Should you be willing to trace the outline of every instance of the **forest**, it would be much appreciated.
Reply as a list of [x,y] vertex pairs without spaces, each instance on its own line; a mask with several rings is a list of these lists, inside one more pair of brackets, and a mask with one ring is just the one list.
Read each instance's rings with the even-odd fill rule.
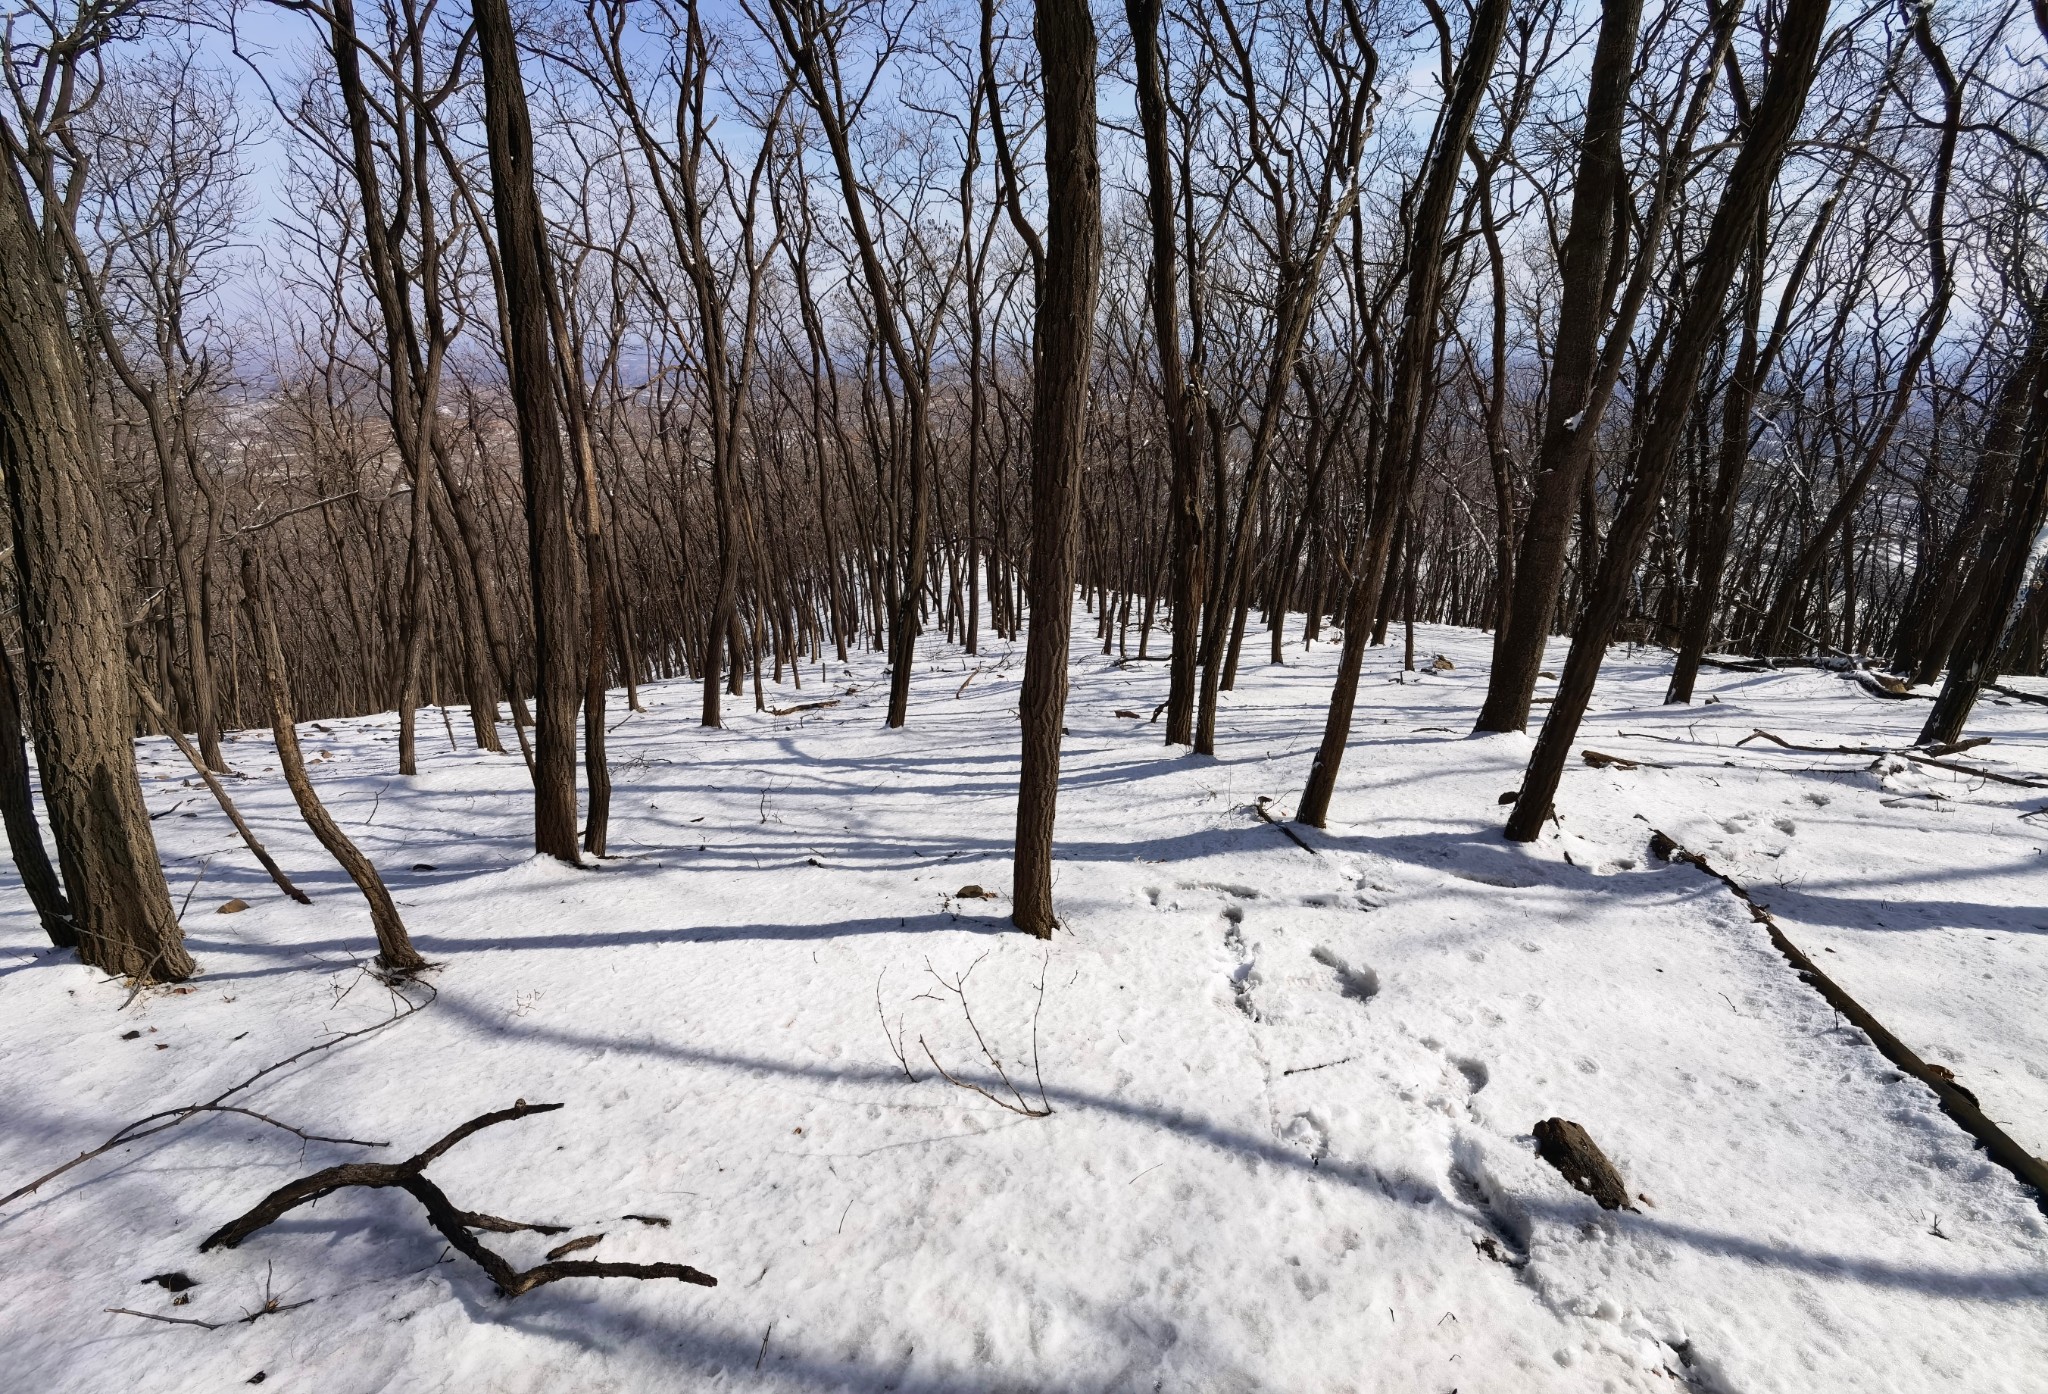
[[0,795],[12,870],[0,869],[0,1311],[28,1389],[191,1389],[285,1377],[303,1388],[1278,1389],[2032,1389],[2048,1356],[2048,867],[2048,0],[8,0],[0,146]]

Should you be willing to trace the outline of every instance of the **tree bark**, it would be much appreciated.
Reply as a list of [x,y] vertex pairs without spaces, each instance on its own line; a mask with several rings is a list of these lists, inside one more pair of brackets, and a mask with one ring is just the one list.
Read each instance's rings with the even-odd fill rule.
[[2027,576],[2035,542],[2048,509],[2048,366],[2048,307],[2036,307],[2026,372],[2032,382],[2025,442],[2013,478],[2001,525],[1987,532],[1980,547],[1977,568],[1984,580],[1976,611],[1954,648],[1944,686],[1920,734],[1919,744],[1956,742],[1983,686],[1997,679],[1996,664],[2007,637],[2007,621]]
[[0,815],[4,820],[12,858],[44,930],[56,948],[76,948],[79,942],[77,928],[54,867],[49,861],[34,808],[30,764],[24,741],[20,695],[11,658],[0,647]]
[[1126,0],[1126,14],[1134,45],[1138,107],[1148,177],[1147,206],[1151,229],[1152,317],[1172,472],[1169,497],[1172,526],[1172,630],[1164,743],[1184,746],[1193,740],[1197,651],[1200,640],[1204,545],[1201,500],[1201,461],[1196,418],[1191,408],[1182,353],[1174,215],[1175,202],[1158,34],[1163,0]]
[[[1593,458],[1599,420],[1591,409],[1616,236],[1615,213],[1625,178],[1622,143],[1629,91],[1633,82],[1641,0],[1605,0],[1592,66],[1570,220],[1561,254],[1559,318],[1553,350],[1545,428],[1519,551],[1512,565],[1513,582],[1496,635],[1486,698],[1474,729],[1493,732],[1523,731],[1552,624],[1569,548],[1572,516]],[[1646,245],[1638,255],[1654,260],[1656,247]]]

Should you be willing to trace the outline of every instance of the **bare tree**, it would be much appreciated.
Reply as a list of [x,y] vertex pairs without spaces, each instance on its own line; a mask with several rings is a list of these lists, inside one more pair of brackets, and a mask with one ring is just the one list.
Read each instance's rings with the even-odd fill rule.
[[1677,453],[1710,345],[1720,336],[1725,299],[1775,181],[1784,153],[1799,125],[1814,74],[1828,7],[1825,0],[1789,0],[1778,27],[1769,77],[1717,207],[1667,350],[1661,380],[1650,405],[1627,499],[1611,530],[1559,686],[1507,825],[1509,840],[1532,841],[1550,814],[1555,791],[1627,593],[1630,577],[1657,511],[1665,476]]

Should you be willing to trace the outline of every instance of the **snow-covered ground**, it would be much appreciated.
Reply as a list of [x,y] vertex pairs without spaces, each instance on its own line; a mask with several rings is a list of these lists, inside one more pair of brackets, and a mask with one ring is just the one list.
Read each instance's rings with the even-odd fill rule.
[[[1425,628],[1420,649],[1456,666],[1397,682],[1398,647],[1373,651],[1332,827],[1304,851],[1254,814],[1261,796],[1291,809],[1320,729],[1334,651],[1246,666],[1211,760],[1159,745],[1165,665],[1106,660],[1078,627],[1056,890],[1067,928],[1047,946],[1008,930],[1006,901],[959,898],[969,884],[1007,892],[1021,654],[925,647],[907,730],[885,731],[880,658],[829,665],[775,700],[839,704],[782,718],[738,708],[727,731],[698,729],[693,686],[657,685],[614,732],[613,860],[583,872],[531,858],[520,759],[423,748],[423,775],[397,777],[391,718],[303,728],[329,804],[383,869],[435,971],[438,999],[414,1018],[269,1077],[239,1102],[313,1132],[392,1141],[382,1152],[311,1143],[236,1117],[205,1117],[90,1163],[0,1212],[0,1384],[13,1391],[302,1390],[1443,1390],[2038,1391],[2048,1387],[2048,1226],[2034,1200],[1794,975],[1719,882],[1647,855],[1653,825],[1748,885],[1799,943],[1920,1053],[1950,1066],[2024,1145],[2048,1151],[2048,888],[2041,792],[1735,741],[1762,726],[1794,742],[1906,744],[1925,711],[1819,672],[1707,674],[1704,705],[1663,709],[1664,656],[1615,654],[1580,744],[1655,766],[1569,772],[1546,840],[1514,847],[1498,835],[1529,741],[1467,734],[1485,682],[1486,636]],[[0,898],[0,1193],[158,1108],[205,1099],[268,1062],[389,1013],[390,997],[358,970],[373,948],[364,904],[297,822],[264,735],[232,742],[240,804],[315,905],[275,892],[167,743],[143,744],[150,807],[202,976],[138,999],[45,947],[11,876]],[[522,1099],[567,1107],[478,1133],[430,1171],[459,1206],[606,1235],[585,1257],[691,1262],[720,1285],[572,1279],[508,1302],[395,1191],[345,1191],[228,1250],[201,1256],[198,1239],[284,1181],[341,1160],[402,1158],[468,1117]],[[1534,1155],[1531,1126],[1552,1114],[1580,1121],[1618,1164],[1638,1209],[1604,1213]],[[2048,774],[2048,710],[1985,704],[1975,760]],[[1034,1043],[1050,1117],[1022,1117],[944,1080],[930,1062],[1003,1093],[945,981],[962,979],[975,1023],[1035,1108]],[[111,1306],[232,1324],[267,1287],[300,1308],[211,1331],[104,1313]],[[171,1269],[199,1280],[182,1306],[143,1278]],[[526,1265],[557,1240],[515,1234],[491,1240]]]

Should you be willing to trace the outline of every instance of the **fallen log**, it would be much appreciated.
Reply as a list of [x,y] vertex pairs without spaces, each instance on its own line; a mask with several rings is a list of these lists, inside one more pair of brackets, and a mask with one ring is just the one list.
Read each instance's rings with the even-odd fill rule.
[[1586,765],[1598,769],[1612,768],[1627,771],[1645,767],[1659,769],[1670,768],[1656,762],[1612,755],[1585,747],[1581,752],[1581,758]]
[[2029,703],[2048,706],[2048,697],[1999,683],[1988,683],[1984,685],[1990,690],[2005,696]]
[[1770,732],[1758,729],[1734,744],[1739,747],[1755,739],[1764,739],[1782,748],[1802,753],[1859,755],[1878,757],[1893,756],[1977,778],[2028,788],[2048,788],[2048,781],[2009,775],[1982,767],[1938,758],[1910,749],[1899,749],[1867,746],[1815,746],[1792,743]]
[[1947,1067],[1926,1063],[1788,939],[1767,908],[1757,902],[1743,885],[1716,869],[1701,855],[1689,851],[1661,831],[1652,829],[1651,851],[1663,860],[1686,863],[1721,882],[1746,905],[1753,920],[1765,928],[1775,948],[1803,981],[1819,993],[1839,1015],[1864,1032],[1883,1056],[1899,1070],[1923,1083],[1934,1092],[1943,1111],[1985,1148],[1988,1155],[2033,1191],[2034,1202],[2048,1215],[2048,1166],[2023,1148],[1984,1113],[1974,1093],[1959,1083]]

